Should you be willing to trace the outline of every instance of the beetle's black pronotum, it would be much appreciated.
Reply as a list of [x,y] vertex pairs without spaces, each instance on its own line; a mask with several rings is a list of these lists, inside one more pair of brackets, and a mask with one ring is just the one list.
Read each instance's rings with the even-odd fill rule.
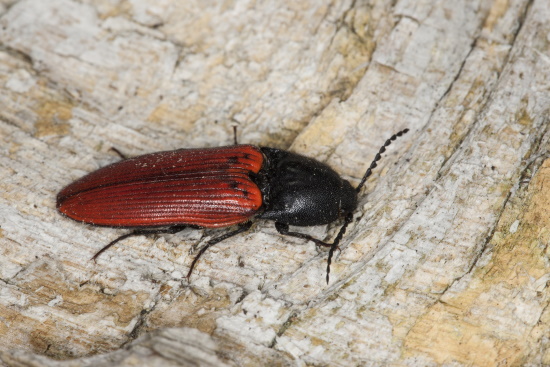
[[[250,229],[253,219],[273,220],[279,233],[304,239],[329,248],[326,279],[328,284],[332,258],[357,208],[358,194],[388,146],[409,130],[405,129],[391,136],[382,146],[356,188],[328,166],[314,159],[279,149],[246,145],[199,149],[184,149],[149,154],[123,160],[92,172],[64,188],[57,196],[57,207],[61,213],[75,220],[95,225],[116,227],[133,228],[132,232],[119,237],[97,252],[94,259],[117,242],[131,236],[177,232],[186,227],[201,228],[215,228],[238,225],[238,228],[208,241],[192,261],[187,276],[189,278],[199,258],[207,249],[223,240]],[[328,224],[341,218],[345,221],[331,245],[309,235],[289,230],[289,226],[310,226]]]

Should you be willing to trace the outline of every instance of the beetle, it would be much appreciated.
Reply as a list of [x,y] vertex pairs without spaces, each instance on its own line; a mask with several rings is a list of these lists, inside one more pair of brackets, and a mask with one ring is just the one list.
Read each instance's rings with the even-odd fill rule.
[[[113,240],[94,255],[93,260],[106,250],[121,240],[133,236],[163,233],[175,233],[187,227],[198,228],[219,228],[237,225],[235,229],[210,240],[199,251],[191,263],[187,276],[188,281],[198,260],[208,248],[228,238],[249,230],[254,220],[260,219],[274,221],[276,230],[281,234],[301,238],[329,248],[326,275],[328,285],[332,258],[358,206],[358,194],[388,146],[410,130],[405,129],[393,135],[382,145],[356,188],[327,165],[314,159],[280,149],[250,145],[237,145],[213,148],[183,149],[153,153],[122,160],[99,169],[73,182],[61,190],[57,196],[57,209],[64,215],[74,220],[98,226],[129,228],[134,230]],[[311,226],[328,224],[343,218],[343,224],[331,245],[304,233],[290,231],[289,226]]]

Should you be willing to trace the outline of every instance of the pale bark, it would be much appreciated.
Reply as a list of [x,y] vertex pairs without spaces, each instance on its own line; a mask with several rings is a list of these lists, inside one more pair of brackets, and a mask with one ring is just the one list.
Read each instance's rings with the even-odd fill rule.
[[[377,1],[178,1],[4,0],[0,8],[0,106],[0,361],[7,365],[60,366],[177,365],[476,365],[550,364],[549,274],[550,208],[549,112],[550,108],[550,4],[547,0]],[[258,222],[249,233],[226,240],[205,253],[189,284],[183,279],[194,256],[189,249],[204,244],[216,231],[187,230],[178,234],[129,238],[101,256],[96,265],[89,257],[125,230],[86,226],[60,216],[55,207],[56,192],[76,178],[119,159],[109,148],[114,147],[130,155],[181,148],[232,144],[235,123],[240,142],[290,149],[326,162],[356,185],[385,138],[406,127],[412,130],[389,148],[362,193],[360,207],[333,264],[330,285],[324,283],[327,252],[301,240],[281,237],[270,222]],[[330,240],[340,226],[293,229]]]

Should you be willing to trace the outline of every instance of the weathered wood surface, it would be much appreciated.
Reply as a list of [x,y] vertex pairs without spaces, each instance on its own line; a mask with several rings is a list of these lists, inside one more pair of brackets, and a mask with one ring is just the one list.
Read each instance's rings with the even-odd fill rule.
[[[382,1],[145,1],[3,0],[0,21],[0,153],[0,362],[13,366],[216,365],[491,365],[550,364],[549,260],[550,208],[549,112],[550,108],[550,3],[546,0]],[[128,239],[93,263],[89,256],[124,231],[83,225],[62,217],[55,211],[55,195],[62,187],[82,175],[118,159],[109,149],[113,146],[131,155],[161,150],[232,144],[232,125],[238,124],[240,142],[288,148],[327,162],[356,184],[385,137],[407,126],[412,132],[391,147],[364,191],[357,219],[348,230],[328,286],[324,283],[326,252],[297,239],[281,238],[270,223],[257,223],[251,232],[223,242],[205,254],[189,285],[182,279],[192,259],[189,248],[203,243],[214,232],[188,231],[173,235]],[[317,238],[330,238],[338,225],[306,229]]]

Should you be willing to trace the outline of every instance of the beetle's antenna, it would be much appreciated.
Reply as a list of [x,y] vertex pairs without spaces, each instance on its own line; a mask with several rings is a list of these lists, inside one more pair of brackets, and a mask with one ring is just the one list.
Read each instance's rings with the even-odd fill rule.
[[[410,130],[407,128],[391,136],[384,144],[379,150],[371,164],[367,170],[361,181],[357,187],[355,191],[359,193],[368,178],[372,174],[372,170],[377,167],[377,163],[381,158],[381,154],[383,154],[388,146],[399,137],[407,133]],[[340,230],[334,241],[331,246],[328,256],[327,265],[327,273],[326,278],[327,284],[329,283],[330,267],[332,260],[333,255],[335,250],[339,248],[339,244],[348,226],[353,219],[353,213],[348,213]]]
[[372,170],[377,167],[377,163],[381,158],[381,154],[383,154],[388,146],[399,137],[407,133],[410,130],[407,128],[395,134],[390,137],[379,150],[366,172],[358,186],[356,187],[356,191],[359,193],[368,178],[372,174]]

